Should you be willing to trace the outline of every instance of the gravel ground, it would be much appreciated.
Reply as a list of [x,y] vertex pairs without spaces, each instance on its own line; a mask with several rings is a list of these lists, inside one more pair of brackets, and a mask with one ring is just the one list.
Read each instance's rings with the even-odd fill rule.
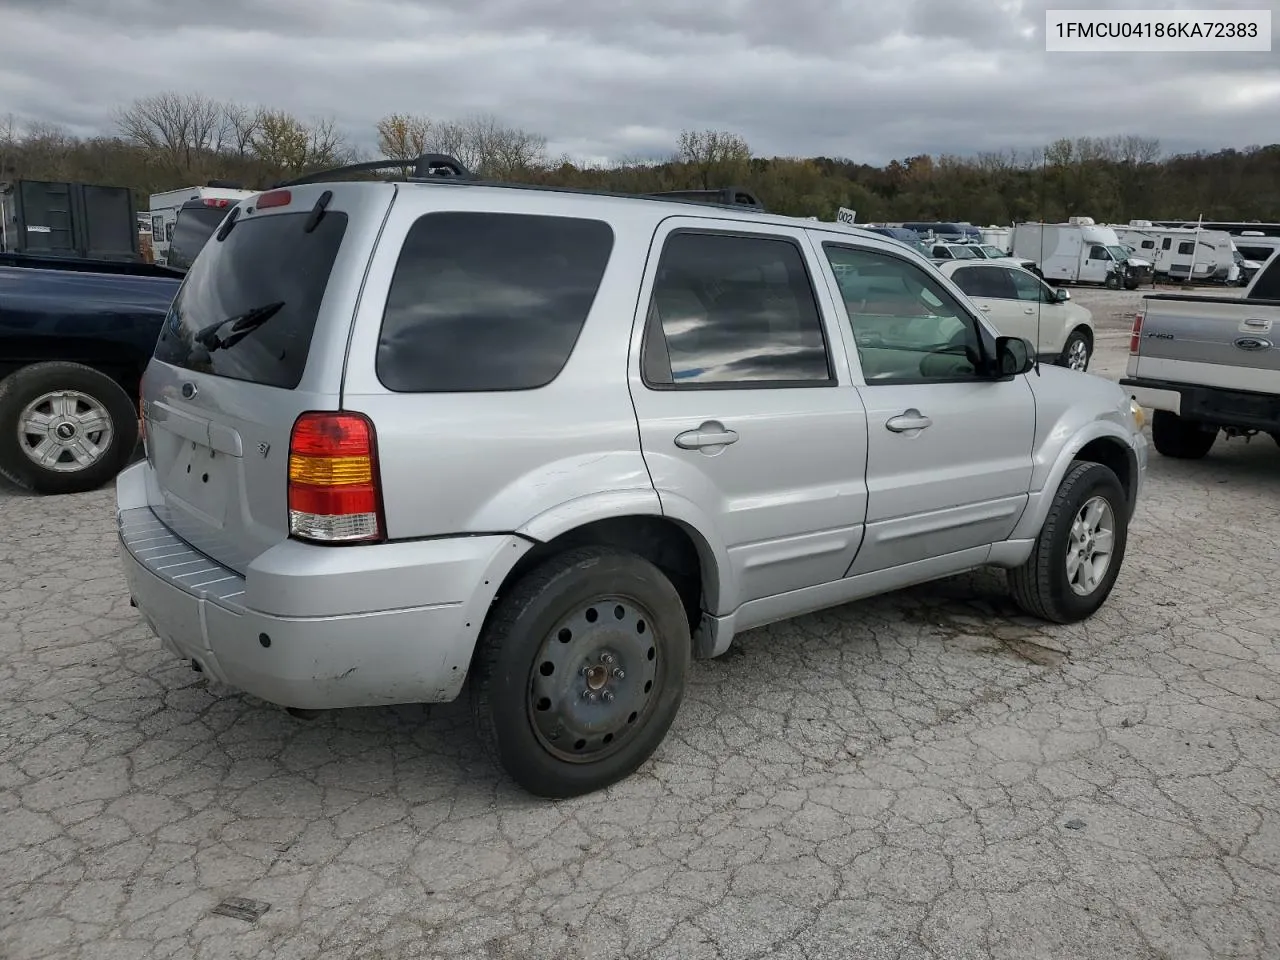
[[[129,603],[116,563],[111,491],[42,500],[0,490],[0,907],[0,955],[8,960],[173,958],[355,960],[432,957],[953,958],[1177,960],[1280,957],[1280,653],[1275,572],[1280,566],[1280,451],[1269,441],[1222,443],[1200,464],[1154,459],[1123,572],[1110,602],[1091,623],[1058,629],[1015,616],[994,574],[971,575],[747,633],[724,659],[694,665],[688,697],[666,744],[639,774],[600,795],[550,804],[516,792],[479,754],[463,704],[340,712],[304,723],[249,697],[216,689],[162,652]],[[1096,371],[1119,376],[1136,294],[1076,290],[1072,295],[1094,311],[1100,335]],[[256,922],[211,913],[228,896],[271,904]]]

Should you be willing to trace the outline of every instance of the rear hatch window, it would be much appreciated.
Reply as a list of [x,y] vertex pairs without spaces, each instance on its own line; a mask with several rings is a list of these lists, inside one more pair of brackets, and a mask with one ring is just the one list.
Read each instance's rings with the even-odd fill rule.
[[301,380],[322,299],[347,226],[346,213],[328,211],[310,233],[304,230],[309,211],[240,218],[222,241],[212,237],[194,261],[173,304],[156,346],[155,359],[193,371],[285,389],[294,389]]

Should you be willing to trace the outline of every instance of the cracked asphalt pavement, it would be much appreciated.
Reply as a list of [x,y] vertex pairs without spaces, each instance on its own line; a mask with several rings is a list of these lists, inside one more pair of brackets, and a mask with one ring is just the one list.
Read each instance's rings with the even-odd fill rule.
[[[337,712],[306,722],[246,696],[213,687],[163,651],[130,605],[117,564],[111,490],[59,499],[0,493],[0,957],[99,960],[274,958],[281,960],[604,957],[1090,960],[1280,958],[1280,509],[1280,448],[1265,439],[1220,444],[1199,464],[1153,458],[1122,575],[1107,606],[1088,624],[1053,628],[1015,615],[998,575],[982,572],[750,632],[721,660],[695,663],[686,701],[666,743],[638,774],[599,795],[552,803],[525,796],[480,756],[465,703]],[[1125,338],[1100,318],[1100,371],[1120,373]],[[257,921],[213,914],[218,903],[237,896],[270,904]]]

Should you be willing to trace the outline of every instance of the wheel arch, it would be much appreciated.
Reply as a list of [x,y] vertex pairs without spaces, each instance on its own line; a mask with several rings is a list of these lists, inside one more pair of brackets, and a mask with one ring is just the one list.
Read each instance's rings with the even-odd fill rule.
[[1096,421],[1075,435],[1060,451],[1043,485],[1033,499],[1011,539],[1035,539],[1050,510],[1054,496],[1073,463],[1082,461],[1100,463],[1115,472],[1125,493],[1131,516],[1136,504],[1139,479],[1139,466],[1137,454],[1119,426],[1105,421]]
[[697,632],[704,611],[717,611],[723,595],[722,577],[728,560],[718,557],[707,538],[694,525],[646,508],[642,500],[632,505],[641,509],[621,515],[594,515],[593,511],[576,511],[577,523],[537,524],[532,526],[545,534],[543,538],[528,537],[534,543],[510,567],[490,600],[485,617],[486,623],[502,597],[527,573],[550,558],[573,548],[589,545],[613,546],[625,549],[651,562],[669,578],[683,600],[691,635]]

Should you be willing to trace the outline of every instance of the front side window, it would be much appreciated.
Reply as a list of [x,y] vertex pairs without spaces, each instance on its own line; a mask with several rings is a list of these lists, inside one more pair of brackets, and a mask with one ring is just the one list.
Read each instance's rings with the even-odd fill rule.
[[1089,259],[1096,260],[1106,260],[1110,258],[1104,246],[1094,244],[1090,250]]
[[857,347],[863,375],[867,385],[962,380],[976,378],[983,351],[976,323],[937,281],[920,268],[892,255],[824,242],[824,250],[837,277]]
[[381,327],[375,369],[380,382],[391,391],[418,393],[526,390],[544,386],[556,378],[570,357],[597,294],[613,246],[613,229],[603,221],[564,217],[451,211],[424,214],[408,230],[391,283]]
[[811,386],[833,384],[821,316],[801,251],[791,239],[679,231],[668,236],[663,248],[650,301],[643,360],[646,382],[657,388],[722,388],[737,385]]

